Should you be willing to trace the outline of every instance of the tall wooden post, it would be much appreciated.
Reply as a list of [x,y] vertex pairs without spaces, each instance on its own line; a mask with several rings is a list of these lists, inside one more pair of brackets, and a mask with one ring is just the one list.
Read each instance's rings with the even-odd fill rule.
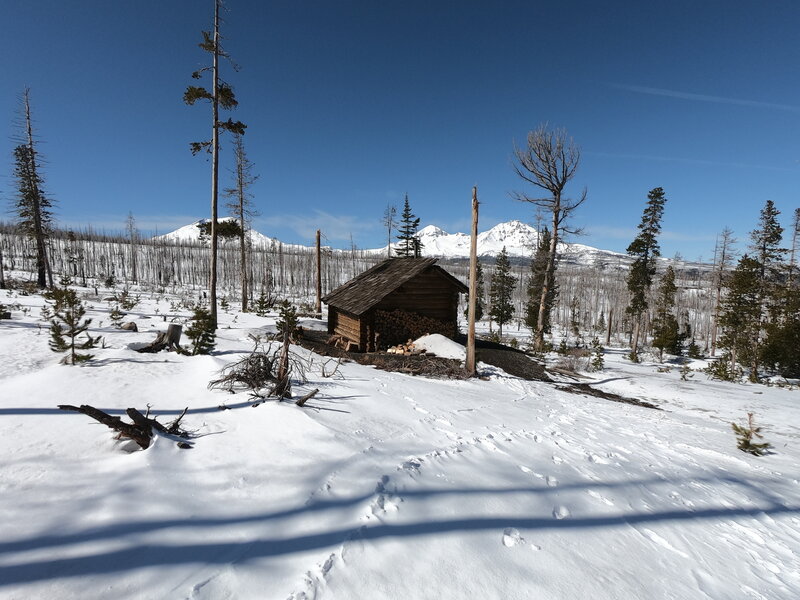
[[469,294],[468,305],[468,331],[466,361],[465,365],[467,373],[471,376],[475,376],[476,372],[475,347],[475,315],[477,300],[477,248],[478,210],[477,187],[473,187],[472,204],[472,220],[470,254]]
[[322,313],[321,308],[321,291],[322,287],[321,280],[321,233],[319,229],[316,232],[316,305],[315,310],[318,318],[321,318]]

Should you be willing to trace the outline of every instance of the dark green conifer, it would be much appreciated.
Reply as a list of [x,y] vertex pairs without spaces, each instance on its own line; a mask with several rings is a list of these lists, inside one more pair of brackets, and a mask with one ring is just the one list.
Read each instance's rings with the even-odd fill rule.
[[669,266],[662,277],[659,286],[656,299],[655,314],[653,321],[653,336],[652,345],[659,350],[659,360],[663,360],[663,354],[665,350],[671,354],[681,354],[683,338],[679,330],[679,323],[674,314],[675,298],[677,291],[675,280],[675,273],[673,267]]
[[209,354],[215,349],[215,335],[216,325],[211,315],[210,311],[203,306],[197,305],[193,310],[192,320],[191,324],[185,331],[187,337],[192,343],[191,355]]
[[404,206],[398,231],[397,239],[399,243],[395,251],[396,256],[404,258],[417,257],[421,256],[421,244],[416,234],[418,230],[420,219],[413,214],[411,210],[407,194],[405,194]]
[[[543,289],[545,283],[549,261],[549,256],[551,241],[550,232],[546,226],[538,237],[537,248],[531,266],[531,272],[527,292],[528,299],[525,306],[525,324],[535,331],[538,325],[538,321]],[[558,294],[558,287],[554,278],[545,295],[545,309],[543,315],[543,333],[551,333],[551,312]],[[555,265],[552,272],[555,272]]]
[[498,323],[499,329],[499,334],[502,338],[502,328],[504,324],[510,321],[514,313],[514,306],[512,297],[516,284],[516,279],[511,273],[511,267],[508,255],[504,245],[501,252],[496,259],[495,270],[492,276],[490,286],[490,315],[493,320]]
[[639,233],[627,249],[627,253],[635,258],[629,272],[627,283],[631,296],[629,305],[625,311],[634,319],[634,330],[631,354],[631,360],[638,361],[638,348],[642,315],[648,309],[647,295],[652,284],[652,278],[656,271],[656,260],[660,253],[660,248],[657,237],[661,230],[661,221],[666,200],[663,189],[658,187],[648,192],[648,201],[644,210],[641,222],[638,226]]
[[52,318],[50,322],[50,335],[49,346],[53,352],[70,352],[61,360],[62,364],[76,364],[90,360],[94,355],[79,352],[95,347],[100,338],[94,338],[86,333],[86,340],[81,342],[76,339],[80,334],[87,332],[92,320],[88,319],[82,320],[86,312],[84,305],[78,297],[76,291],[68,287],[71,281],[66,275],[61,281],[61,287],[56,287],[45,293],[45,298],[53,305]]

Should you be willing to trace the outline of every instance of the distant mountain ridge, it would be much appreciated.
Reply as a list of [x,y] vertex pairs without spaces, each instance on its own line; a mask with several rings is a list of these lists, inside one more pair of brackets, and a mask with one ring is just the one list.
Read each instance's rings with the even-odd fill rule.
[[[538,241],[538,233],[535,228],[518,220],[513,220],[496,225],[490,229],[478,234],[477,247],[479,257],[487,258],[496,257],[504,246],[510,257],[530,259],[533,255]],[[470,235],[463,233],[449,233],[434,225],[429,225],[419,230],[418,235],[422,244],[422,255],[428,257],[464,259],[469,257],[470,245]],[[581,244],[568,244],[560,243],[559,252],[563,260],[581,264],[629,262],[630,256]],[[171,241],[201,243],[199,225],[209,220],[202,219],[156,238]],[[282,244],[279,240],[253,230],[249,232],[252,244],[256,247],[268,247]],[[365,253],[387,254],[387,247],[364,250]],[[311,248],[303,245],[283,244],[283,248]],[[222,217],[220,221],[233,220],[233,217]]]

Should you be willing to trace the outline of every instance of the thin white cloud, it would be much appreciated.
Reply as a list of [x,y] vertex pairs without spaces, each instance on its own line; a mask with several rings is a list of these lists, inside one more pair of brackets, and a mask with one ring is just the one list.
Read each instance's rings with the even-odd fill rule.
[[724,104],[781,110],[795,112],[800,112],[800,106],[743,99],[700,94],[666,89],[635,85],[611,83],[610,86],[615,88],[642,94],[713,103]]
[[313,240],[317,229],[321,229],[323,236],[329,241],[350,241],[351,233],[354,238],[363,233],[375,232],[379,226],[379,219],[374,219],[375,223],[353,216],[335,216],[315,208],[310,215],[277,215],[255,220],[255,225],[257,229],[261,226],[269,228],[287,228],[293,231],[300,237]]

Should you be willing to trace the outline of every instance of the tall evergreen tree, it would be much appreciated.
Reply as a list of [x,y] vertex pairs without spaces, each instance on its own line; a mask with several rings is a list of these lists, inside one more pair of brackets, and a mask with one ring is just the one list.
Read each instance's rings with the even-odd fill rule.
[[[729,351],[731,369],[735,368],[737,362],[758,366],[759,343],[761,326],[762,304],[762,293],[761,263],[745,254],[739,261],[737,266],[728,279],[727,293],[723,300],[719,321],[723,331],[719,344]],[[757,377],[754,372],[751,377]]]
[[545,329],[548,313],[548,301],[555,284],[558,245],[564,234],[571,233],[567,226],[567,221],[572,214],[586,199],[585,188],[578,199],[570,199],[563,194],[568,183],[574,176],[580,161],[580,149],[563,129],[550,130],[546,123],[528,134],[527,147],[523,149],[514,147],[514,155],[516,162],[513,168],[520,178],[546,192],[547,196],[542,198],[531,197],[523,193],[515,193],[516,199],[534,204],[551,215],[551,240],[541,290],[539,310],[534,336],[534,348],[538,351],[543,350]]
[[752,347],[748,363],[751,369],[751,379],[757,380],[763,349],[764,336],[767,329],[773,329],[785,320],[783,310],[785,303],[780,300],[783,294],[782,283],[785,274],[782,261],[786,251],[781,245],[783,230],[778,220],[780,213],[771,200],[767,200],[760,214],[758,227],[750,233],[752,254],[759,266],[759,278],[758,299],[760,306],[759,325],[753,332]]
[[211,140],[189,143],[193,154],[204,150],[212,154],[211,219],[211,265],[209,282],[211,321],[215,329],[217,324],[217,235],[219,172],[219,131],[227,131],[243,135],[246,125],[239,121],[230,120],[220,122],[219,109],[232,109],[238,106],[232,87],[219,78],[219,58],[230,58],[220,45],[219,14],[222,0],[215,0],[213,31],[202,31],[203,41],[198,45],[202,50],[211,54],[213,64],[192,73],[192,79],[200,79],[205,71],[211,71],[212,82],[210,90],[197,86],[188,86],[184,94],[184,102],[190,106],[199,100],[208,100],[212,108],[212,135]]
[[[538,326],[542,294],[545,284],[549,262],[549,253],[552,237],[548,228],[544,227],[538,237],[538,242],[534,257],[531,263],[531,271],[527,291],[527,300],[525,308],[525,324],[535,332]],[[551,333],[551,314],[558,292],[558,286],[554,283],[547,288],[545,296],[545,310],[542,323],[543,333]]]
[[510,321],[514,314],[513,293],[516,286],[516,279],[511,273],[511,266],[505,245],[496,260],[495,268],[490,285],[490,316],[499,325],[499,334],[502,338],[502,329],[504,324]]
[[397,256],[402,258],[417,257],[421,255],[421,245],[416,234],[421,220],[412,213],[407,193],[406,193],[397,238],[399,243],[398,247],[395,251]]
[[36,248],[37,284],[41,289],[47,286],[53,287],[52,272],[48,261],[47,243],[52,223],[52,202],[43,191],[43,181],[39,167],[39,156],[34,137],[32,125],[29,89],[25,89],[22,97],[23,133],[19,138],[22,143],[17,146],[14,151],[15,165],[14,176],[16,180],[17,196],[15,207],[18,218],[18,225],[25,234],[34,240]]
[[648,308],[647,295],[652,284],[652,278],[656,271],[656,260],[660,253],[660,248],[657,237],[661,230],[661,221],[666,200],[663,189],[658,187],[650,191],[640,224],[638,225],[639,233],[627,249],[627,253],[635,258],[628,275],[627,284],[631,296],[629,305],[625,311],[633,318],[634,328],[631,356],[632,360],[638,360],[638,349],[642,316]]
[[779,275],[779,266],[787,249],[781,248],[783,229],[778,220],[780,213],[771,200],[767,200],[764,207],[761,211],[758,228],[751,232],[751,242],[752,256],[761,264],[760,273],[765,282],[775,280]]
[[241,301],[242,312],[247,312],[249,291],[248,262],[247,257],[250,240],[249,236],[252,220],[258,214],[252,206],[253,195],[248,189],[258,180],[258,175],[253,174],[254,165],[247,156],[241,134],[235,133],[233,142],[235,163],[234,178],[234,186],[225,190],[225,194],[230,200],[226,205],[229,211],[237,220],[239,224],[238,234],[240,255]]
[[659,350],[659,360],[663,360],[663,354],[665,350],[671,354],[680,354],[683,339],[680,333],[678,320],[674,313],[676,301],[675,297],[678,290],[675,281],[675,273],[673,267],[669,266],[661,278],[656,298],[655,313],[653,321],[653,336],[652,345]]

